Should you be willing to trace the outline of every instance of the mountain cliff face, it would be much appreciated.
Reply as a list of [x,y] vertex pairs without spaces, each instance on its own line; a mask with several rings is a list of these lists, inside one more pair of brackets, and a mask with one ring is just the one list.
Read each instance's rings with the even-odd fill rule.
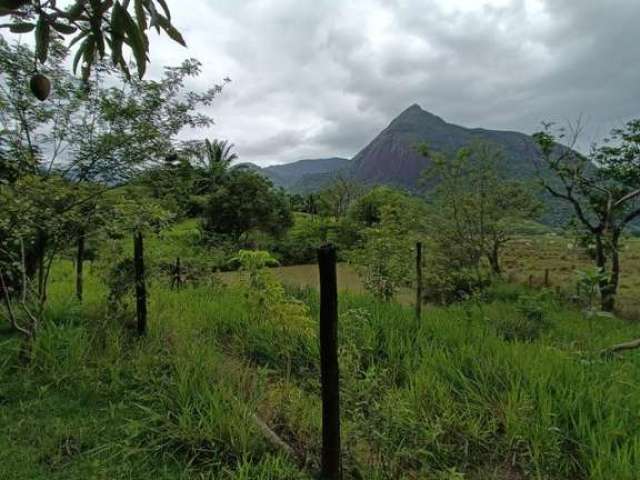
[[478,128],[467,128],[450,123],[414,104],[399,115],[351,160],[340,158],[331,158],[299,161],[283,165],[278,165],[257,169],[272,180],[276,186],[281,186],[293,192],[307,192],[316,191],[326,186],[338,175],[347,176],[366,184],[390,184],[412,189],[418,187],[421,173],[431,164],[431,159],[419,154],[415,147],[421,143],[426,143],[430,151],[454,153],[459,149],[469,145],[476,139],[488,141],[502,147],[505,157],[504,173],[510,179],[531,180],[536,174],[534,159],[538,149],[530,136],[518,132],[489,130]]
[[391,183],[413,188],[417,185],[421,172],[430,165],[431,160],[417,153],[415,145],[425,142],[430,150],[455,153],[459,148],[467,146],[475,139],[487,140],[503,147],[506,163],[506,172],[507,177],[523,179],[532,177],[535,173],[535,167],[532,160],[537,148],[530,136],[517,132],[470,129],[448,123],[439,117],[423,110],[418,105],[414,104],[399,115],[372,141],[353,158],[350,172],[354,178],[366,183]]

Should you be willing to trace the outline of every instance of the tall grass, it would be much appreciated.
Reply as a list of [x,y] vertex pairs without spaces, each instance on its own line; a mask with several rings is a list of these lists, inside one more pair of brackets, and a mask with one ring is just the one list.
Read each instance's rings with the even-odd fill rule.
[[[0,435],[0,478],[168,478],[281,479],[311,478],[317,467],[320,445],[319,362],[316,337],[294,329],[254,319],[242,287],[202,287],[173,291],[157,282],[151,285],[149,336],[139,341],[124,326],[128,318],[112,318],[104,308],[104,290],[94,277],[87,279],[86,303],[80,307],[73,299],[71,266],[63,263],[56,267],[47,324],[34,345],[30,364],[20,363],[16,338],[2,338],[0,422],[6,427]],[[592,322],[547,296],[538,300],[545,325],[519,307],[518,298],[527,292],[505,288],[495,291],[488,302],[429,309],[418,323],[411,308],[345,293],[340,296],[340,350],[345,478],[472,478],[552,478],[635,479],[640,461],[640,430],[636,429],[640,402],[640,364],[635,352],[608,361],[593,353],[608,345],[640,335],[640,327],[610,318]],[[294,449],[297,458],[289,458],[264,440],[252,417],[257,415]],[[318,296],[313,289],[289,290],[308,305],[313,318],[317,318]]]

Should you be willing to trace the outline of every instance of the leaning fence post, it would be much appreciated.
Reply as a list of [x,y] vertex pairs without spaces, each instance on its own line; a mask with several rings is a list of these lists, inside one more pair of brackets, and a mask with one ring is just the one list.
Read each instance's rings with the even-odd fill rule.
[[416,318],[418,321],[421,319],[422,305],[422,244],[419,240],[416,244],[416,305],[415,303]]
[[337,349],[337,337],[338,323],[336,259],[336,251],[334,245],[328,244],[318,248],[318,260],[320,280],[320,350],[321,372],[322,414],[322,435],[321,478],[329,480],[337,480],[341,478],[341,463],[339,397],[339,371]]
[[138,231],[134,235],[134,259],[135,281],[136,304],[137,322],[137,330],[139,335],[145,335],[147,331],[147,316],[146,293],[143,242],[142,232]]

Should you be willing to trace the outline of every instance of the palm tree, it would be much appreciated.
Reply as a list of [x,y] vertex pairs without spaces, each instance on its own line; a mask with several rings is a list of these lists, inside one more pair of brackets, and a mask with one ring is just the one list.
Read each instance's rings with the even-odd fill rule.
[[213,139],[213,141],[205,139],[201,154],[199,156],[199,160],[202,170],[204,181],[203,190],[212,190],[219,181],[227,172],[232,162],[238,158],[237,154],[231,152],[235,145],[230,143],[226,140]]

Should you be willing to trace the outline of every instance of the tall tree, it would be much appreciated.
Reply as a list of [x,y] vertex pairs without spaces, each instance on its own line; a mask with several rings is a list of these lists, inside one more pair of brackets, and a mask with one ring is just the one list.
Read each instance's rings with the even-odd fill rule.
[[197,77],[201,71],[201,62],[191,58],[176,67],[165,67],[162,77],[157,81],[133,79],[129,81],[123,80],[116,86],[100,88],[96,93],[97,111],[78,133],[73,149],[76,173],[84,178],[87,170],[95,178],[108,183],[121,182],[131,178],[151,166],[163,164],[168,156],[182,147],[176,136],[185,128],[202,128],[212,124],[212,119],[198,109],[212,105],[213,100],[223,89],[223,85],[216,85],[202,92],[188,91],[184,85],[187,79]]
[[38,273],[38,288],[40,296],[46,299],[46,282],[49,262],[48,254],[58,250],[57,241],[68,241],[60,227],[72,228],[69,209],[88,191],[72,187],[58,170],[66,157],[83,103],[81,99],[83,92],[79,81],[72,78],[62,66],[67,52],[58,42],[52,42],[47,60],[41,69],[57,81],[58,87],[47,103],[40,103],[29,93],[28,80],[33,68],[33,51],[17,43],[10,44],[0,37],[0,120],[3,132],[3,144],[7,161],[3,168],[3,194],[5,201],[0,215],[5,226],[0,229],[0,263],[14,274],[16,270],[7,267],[18,264],[25,275],[18,278],[8,279],[6,283],[26,289],[26,281]]
[[511,239],[515,229],[520,221],[534,218],[539,214],[540,204],[527,186],[519,182],[509,181],[502,176],[504,156],[499,147],[489,143],[476,141],[466,148],[460,149],[455,156],[438,153],[431,154],[422,147],[422,151],[432,158],[433,166],[425,172],[424,179],[428,182],[437,182],[430,199],[434,202],[435,237],[441,237],[444,244],[448,244],[465,252],[470,265],[477,265],[483,257],[487,259],[494,274],[501,274],[500,254],[503,247]]
[[547,175],[541,174],[540,179],[547,192],[573,206],[576,220],[588,245],[593,245],[591,250],[594,261],[601,274],[599,285],[602,311],[613,311],[621,273],[620,246],[623,234],[630,224],[640,217],[640,120],[632,120],[623,127],[613,130],[602,146],[594,146],[588,155],[581,155],[574,148],[580,130],[574,129],[568,136],[563,129],[554,132],[553,124],[545,124],[544,130],[534,135],[540,149],[541,162]]
[[251,231],[256,230],[275,235],[279,235],[291,226],[293,222],[288,201],[284,192],[274,189],[270,181],[255,172],[239,169],[231,171],[223,183],[216,188],[207,198],[206,206],[204,211],[203,226],[205,232],[222,235],[226,235],[236,242]]
[[213,141],[205,139],[198,155],[200,170],[203,178],[196,189],[198,193],[212,192],[228,170],[234,160],[238,158],[237,154],[232,152],[234,145],[225,140],[214,139]]
[[327,214],[339,219],[344,216],[352,204],[360,197],[364,194],[364,188],[358,183],[342,175],[338,175],[331,185],[320,193],[320,202]]
[[413,248],[416,242],[424,232],[423,227],[425,213],[423,201],[414,199],[407,196],[401,201],[380,206],[380,218],[378,223],[364,230],[364,240],[360,246],[352,251],[349,259],[355,266],[361,278],[366,289],[377,298],[387,301],[391,300],[401,286],[410,284],[415,278],[413,266]]

